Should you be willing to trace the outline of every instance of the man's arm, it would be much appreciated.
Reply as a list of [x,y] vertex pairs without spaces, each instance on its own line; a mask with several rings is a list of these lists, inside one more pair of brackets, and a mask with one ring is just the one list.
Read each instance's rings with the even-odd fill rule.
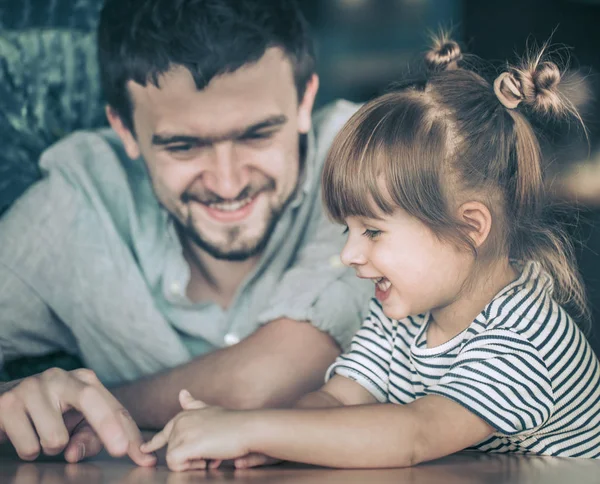
[[198,399],[210,404],[237,409],[244,409],[290,405],[301,396],[320,387],[327,368],[339,354],[340,349],[331,337],[308,323],[284,319],[279,319],[263,326],[250,336],[236,345],[208,354],[167,372],[112,389],[113,393],[130,412],[141,428],[160,428],[179,411],[178,394],[181,389],[186,388]]

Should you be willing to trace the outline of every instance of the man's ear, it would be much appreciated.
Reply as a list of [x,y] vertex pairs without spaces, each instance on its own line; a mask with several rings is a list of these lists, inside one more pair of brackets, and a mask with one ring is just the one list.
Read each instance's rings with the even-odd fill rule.
[[300,133],[305,134],[310,131],[312,124],[312,111],[315,99],[319,86],[319,79],[317,74],[313,74],[307,83],[305,89],[302,101],[300,102],[298,112],[298,129]]
[[492,227],[492,216],[490,211],[486,205],[477,201],[470,201],[460,205],[458,215],[460,220],[467,226],[468,234],[475,246],[477,248],[481,247],[487,239]]
[[127,154],[132,159],[137,159],[140,155],[140,150],[137,142],[133,134],[130,129],[126,127],[121,118],[111,106],[107,105],[105,109],[106,115],[110,125],[120,138],[122,141]]

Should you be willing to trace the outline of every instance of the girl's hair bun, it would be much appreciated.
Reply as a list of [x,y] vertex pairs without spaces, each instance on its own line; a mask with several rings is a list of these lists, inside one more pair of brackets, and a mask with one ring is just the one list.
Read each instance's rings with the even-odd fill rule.
[[550,114],[561,113],[566,110],[565,100],[561,94],[559,87],[562,75],[561,71],[555,63],[547,61],[536,63],[531,63],[516,71],[521,83],[524,102],[540,112]]
[[461,49],[458,43],[451,39],[444,33],[434,37],[432,48],[425,54],[425,60],[427,67],[431,70],[439,71],[449,69],[458,69],[458,62],[463,58]]
[[[542,48],[538,51],[531,51],[517,66],[508,66],[506,70],[500,74],[494,83],[494,90],[501,103],[508,108],[514,109],[521,103],[539,114],[557,117],[568,115],[574,115],[582,124],[582,121],[577,109],[577,101],[572,84],[577,81],[577,77],[566,81],[564,77],[566,72],[561,70],[557,64],[547,59],[546,53],[547,45]],[[585,90],[585,83],[580,82],[580,89],[576,90],[581,95],[581,89]]]

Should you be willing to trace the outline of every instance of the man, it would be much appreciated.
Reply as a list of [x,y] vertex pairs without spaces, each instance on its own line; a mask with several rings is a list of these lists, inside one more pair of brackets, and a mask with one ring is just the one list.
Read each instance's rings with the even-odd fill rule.
[[285,405],[320,385],[325,371],[358,327],[370,288],[342,267],[337,256],[344,242],[340,229],[326,220],[321,207],[319,185],[321,165],[334,135],[356,108],[341,102],[310,119],[318,82],[305,23],[292,1],[227,0],[107,0],[99,26],[99,58],[111,131],[77,133],[49,149],[40,160],[46,177],[27,192],[0,221],[0,363],[22,355],[35,356],[61,349],[80,355],[89,369],[70,372],[54,369],[21,381],[0,384],[0,437],[10,440],[24,460],[65,450],[65,459],[74,462],[105,447],[114,455],[129,454],[138,464],[151,465],[155,460],[138,452],[141,439],[138,427],[159,428],[178,410],[177,394],[183,387],[207,403],[237,408]]

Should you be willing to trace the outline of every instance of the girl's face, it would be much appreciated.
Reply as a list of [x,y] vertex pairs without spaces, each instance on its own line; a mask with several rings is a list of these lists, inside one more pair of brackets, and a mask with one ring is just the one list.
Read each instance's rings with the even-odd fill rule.
[[417,219],[398,209],[394,214],[376,219],[370,219],[359,217],[347,217],[346,222],[348,229],[348,239],[342,251],[341,258],[344,264],[355,268],[358,277],[374,281],[375,295],[382,305],[384,313],[389,317],[398,320],[406,317],[445,307],[456,301],[473,267],[474,257],[471,251],[439,239],[435,235],[427,226]]

